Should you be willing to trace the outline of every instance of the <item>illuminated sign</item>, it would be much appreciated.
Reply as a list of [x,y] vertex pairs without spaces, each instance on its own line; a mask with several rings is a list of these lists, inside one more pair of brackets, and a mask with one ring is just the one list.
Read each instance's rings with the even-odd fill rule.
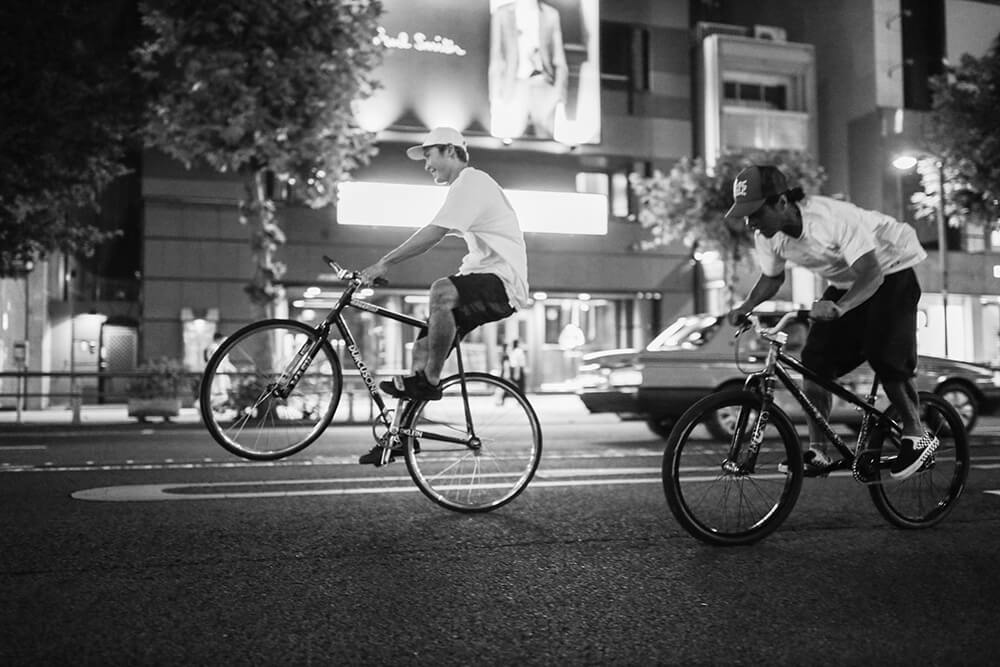
[[436,35],[429,40],[422,32],[415,33],[411,38],[407,32],[401,32],[392,37],[380,26],[374,39],[375,44],[380,44],[389,49],[427,51],[447,55],[464,56],[468,51],[456,44],[454,40]]
[[[434,185],[419,185],[352,181],[341,184],[336,212],[338,224],[379,226],[420,227],[430,221],[442,206],[448,188]],[[606,195],[565,192],[554,192],[506,189],[505,193],[518,217],[523,232],[584,235],[607,235],[608,204]]]
[[382,66],[374,73],[381,86],[373,96],[357,104],[356,115],[361,126],[376,132],[386,129],[423,129],[447,124],[470,134],[489,134],[502,139],[533,138],[575,145],[600,142],[599,0],[383,0],[384,14],[375,41],[386,47]]

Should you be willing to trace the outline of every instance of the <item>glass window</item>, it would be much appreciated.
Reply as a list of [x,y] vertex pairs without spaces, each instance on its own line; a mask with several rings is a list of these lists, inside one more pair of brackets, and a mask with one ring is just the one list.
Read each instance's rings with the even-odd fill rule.
[[690,349],[700,347],[710,340],[717,332],[721,324],[721,318],[713,316],[690,316],[679,318],[662,332],[647,346],[647,350],[656,351],[679,348]]

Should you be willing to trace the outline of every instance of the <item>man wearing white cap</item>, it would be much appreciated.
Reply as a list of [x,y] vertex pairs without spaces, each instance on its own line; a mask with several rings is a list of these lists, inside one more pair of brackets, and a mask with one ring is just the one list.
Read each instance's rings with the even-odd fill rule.
[[[762,273],[744,302],[728,313],[734,325],[758,305],[776,295],[784,280],[786,261],[807,268],[830,283],[820,299],[813,304],[810,315],[813,322],[801,355],[803,364],[824,378],[836,379],[867,360],[878,375],[891,402],[900,412],[903,430],[899,453],[891,468],[891,477],[901,481],[921,469],[939,445],[938,439],[923,430],[919,417],[918,396],[913,380],[916,367],[916,313],[921,290],[913,268],[927,257],[913,228],[886,215],[831,198],[817,195],[806,197],[801,188],[789,189],[784,174],[774,165],[750,166],[739,173],[733,183],[734,203],[725,217],[742,218],[754,233],[756,252]],[[823,475],[833,462],[826,454],[826,441],[821,427],[810,419],[810,445],[803,458],[807,469]],[[805,381],[806,394],[824,417],[829,415],[831,404],[829,393],[815,382]]]
[[[410,399],[436,400],[441,398],[440,377],[444,363],[456,339],[484,323],[504,319],[528,304],[526,247],[516,214],[500,186],[485,172],[470,166],[467,143],[461,133],[449,126],[432,129],[420,145],[410,147],[406,152],[410,159],[422,161],[436,183],[450,186],[444,203],[433,219],[396,248],[361,272],[367,284],[385,275],[391,266],[423,254],[435,246],[448,234],[462,235],[469,249],[455,274],[437,280],[430,286],[427,336],[418,338],[413,349],[413,374],[380,383],[380,388],[391,396]],[[377,448],[361,458],[360,463],[378,463],[382,452]]]

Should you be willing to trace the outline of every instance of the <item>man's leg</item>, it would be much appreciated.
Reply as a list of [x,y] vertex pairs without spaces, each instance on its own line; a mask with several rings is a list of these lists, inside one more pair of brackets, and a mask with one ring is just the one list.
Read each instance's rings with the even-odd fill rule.
[[418,363],[417,347],[414,348],[414,371],[422,370],[431,384],[436,385],[440,382],[440,378],[445,361],[454,343],[457,330],[453,310],[459,304],[459,292],[449,278],[442,278],[432,284],[429,295],[429,305],[428,334],[425,340],[425,350],[421,350],[420,367]]
[[[825,419],[829,419],[832,403],[832,399],[830,393],[823,387],[808,379],[804,379],[804,391],[807,397]],[[810,443],[820,444],[826,442],[826,437],[823,429],[819,423],[809,417],[808,421],[809,439]]]
[[919,397],[912,378],[903,380],[883,380],[883,385],[887,396],[892,405],[899,411],[903,426],[903,435],[923,435],[923,429],[919,415]]

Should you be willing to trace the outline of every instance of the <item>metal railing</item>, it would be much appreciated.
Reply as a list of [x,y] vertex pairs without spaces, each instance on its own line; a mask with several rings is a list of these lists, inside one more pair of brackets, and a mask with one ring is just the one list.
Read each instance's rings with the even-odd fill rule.
[[[83,404],[94,405],[125,404],[131,398],[141,398],[128,390],[129,382],[144,380],[156,380],[163,382],[161,374],[141,371],[119,372],[82,372],[60,371],[48,372],[26,371],[0,371],[0,404],[6,408],[12,398],[17,412],[16,423],[22,423],[22,412],[27,411],[32,402],[42,409],[67,405],[72,411],[71,424],[81,424],[80,412]],[[368,423],[374,418],[374,407],[368,399],[367,390],[358,372],[345,370],[341,401],[341,406],[346,401],[347,423],[356,423],[354,399],[361,396],[368,405]],[[168,380],[174,386],[159,397],[180,399],[181,404],[189,407],[196,405],[202,376],[202,372],[182,372]]]

